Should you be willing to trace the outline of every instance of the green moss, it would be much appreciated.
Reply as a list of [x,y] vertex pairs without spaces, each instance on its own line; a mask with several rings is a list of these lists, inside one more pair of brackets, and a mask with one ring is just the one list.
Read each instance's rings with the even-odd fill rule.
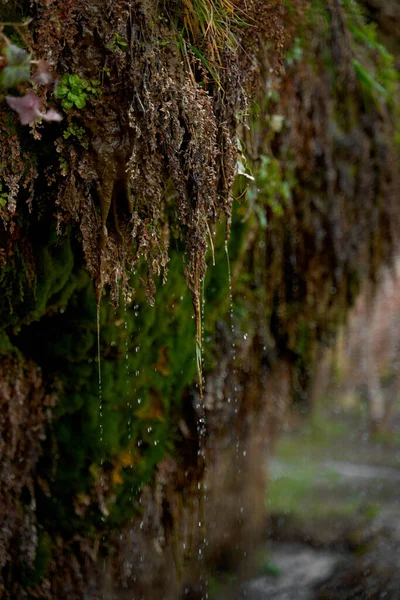
[[38,541],[33,571],[31,578],[30,585],[35,585],[39,583],[45,575],[50,563],[52,556],[51,539],[47,533],[43,532],[38,536]]
[[4,331],[0,331],[0,356],[5,356],[10,355],[13,351],[14,353],[14,347],[11,342],[8,335]]
[[[196,382],[195,331],[192,300],[183,272],[180,252],[172,252],[167,283],[159,288],[155,298],[155,307],[149,306],[138,275],[131,281],[136,293],[132,305],[115,310],[105,295],[102,299],[100,313],[100,340],[102,397],[103,415],[102,419],[103,439],[100,439],[99,389],[97,351],[96,299],[93,284],[81,264],[74,257],[72,234],[64,238],[52,237],[36,253],[35,294],[31,291],[25,301],[18,304],[19,316],[25,324],[18,336],[18,347],[29,352],[44,371],[46,378],[57,372],[60,391],[38,469],[40,476],[50,483],[51,497],[40,496],[37,515],[41,524],[51,535],[69,535],[76,531],[90,535],[105,528],[118,528],[140,508],[135,502],[138,491],[154,477],[156,465],[168,454],[181,461],[174,448],[175,442],[179,440],[178,422],[182,417],[184,391]],[[207,278],[205,310],[206,353],[208,366],[213,362],[215,322],[230,309],[228,268],[222,230],[216,248],[216,266],[210,268]],[[235,242],[231,250],[233,262],[240,254],[240,249],[246,238],[246,227],[238,216],[234,221]],[[109,516],[104,520],[96,496],[96,488],[100,477],[105,477],[110,486],[105,499]],[[89,508],[78,517],[74,507],[80,496],[90,498]],[[235,306],[235,320],[247,314],[239,304]],[[7,338],[4,334],[4,349],[8,349]],[[54,462],[54,447],[58,457]]]
[[[354,65],[356,72],[365,91],[372,97],[376,99],[382,97],[393,106],[396,101],[395,97],[398,92],[399,76],[395,64],[395,59],[383,44],[379,42],[377,31],[376,24],[372,23],[367,23],[366,19],[359,4],[348,0],[343,3],[346,12],[347,20],[347,26],[353,37],[353,46],[357,57],[354,61]],[[363,66],[357,58],[361,55],[367,63]]]

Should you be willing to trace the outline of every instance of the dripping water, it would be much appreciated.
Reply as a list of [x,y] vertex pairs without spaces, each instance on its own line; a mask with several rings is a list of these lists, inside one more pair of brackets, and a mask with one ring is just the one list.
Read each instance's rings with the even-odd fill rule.
[[130,444],[132,436],[132,407],[131,396],[129,392],[129,386],[128,386],[130,377],[129,364],[129,342],[128,327],[128,323],[127,304],[125,296],[123,299],[124,321],[124,348],[125,372],[127,388],[127,403],[128,421],[127,426],[128,430],[129,452],[131,454]]
[[[105,488],[105,482],[103,470],[104,460],[104,431],[103,408],[102,374],[101,367],[101,357],[100,334],[101,329],[100,326],[100,313],[101,303],[100,298],[98,298],[97,305],[96,321],[97,327],[97,351],[98,373],[99,407],[99,425],[100,447],[100,484],[103,489]],[[107,509],[104,503],[103,504],[101,520],[104,522],[107,515]],[[102,534],[102,541],[105,542],[105,536]]]
[[[129,346],[128,323],[127,300],[124,293],[123,298],[124,324],[124,353],[126,385],[126,399],[127,397],[126,407],[128,415],[127,425],[128,443],[128,451],[130,467],[132,469],[132,449],[131,445],[132,437],[132,398],[129,383],[130,379],[129,360]],[[131,488],[130,502],[133,498],[133,489]]]
[[101,465],[103,465],[104,459],[104,434],[103,411],[103,404],[102,383],[101,360],[100,333],[100,300],[98,300],[97,305],[97,351],[98,373],[98,379],[99,401],[99,429],[100,435],[101,457]]
[[[231,357],[232,367],[233,383],[232,398],[228,396],[228,401],[229,403],[233,401],[235,418],[234,416],[234,431],[236,431],[235,450],[235,454],[237,469],[236,468],[237,477],[240,478],[241,474],[240,438],[238,418],[239,408],[239,400],[237,392],[236,369],[236,333],[234,319],[233,296],[233,289],[231,269],[227,240],[225,240],[225,250],[228,272],[229,298],[229,309],[230,327],[232,336],[231,349]],[[242,509],[240,509],[240,514],[237,516],[240,522],[242,519]]]
[[205,345],[204,335],[205,333],[205,280],[203,279],[201,290],[201,364],[202,386],[203,391],[205,386],[204,367]]
[[199,518],[198,522],[199,538],[199,543],[197,549],[197,559],[199,563],[200,571],[199,582],[202,600],[208,599],[208,581],[204,574],[204,569],[205,553],[208,542],[206,535],[205,510],[207,498],[207,489],[206,485],[207,465],[206,449],[207,437],[207,426],[204,399],[205,378],[204,377],[204,358],[205,304],[205,283],[204,278],[200,283],[200,279],[197,273],[196,282],[196,293],[193,297],[194,310],[195,314],[196,332],[195,340],[196,344],[196,356],[198,375],[198,385],[199,393],[195,403],[195,410],[197,414],[198,455],[199,465],[202,470],[202,476],[198,483],[199,500],[198,511]]
[[234,365],[236,358],[236,341],[235,343],[236,335],[234,321],[233,299],[232,280],[229,252],[228,249],[228,243],[226,239],[225,244],[225,252],[227,263],[228,275],[229,297],[229,305],[230,327],[232,335],[231,354],[233,365],[233,374],[236,375],[236,370]]
[[[136,403],[139,408],[143,399],[138,396],[138,385],[136,379],[140,374],[140,371],[135,367],[131,377],[132,385],[132,391],[135,390],[136,396]],[[138,501],[140,505],[142,502],[141,494],[142,490],[142,485],[140,485],[135,491],[134,482],[132,481],[130,496],[131,502],[135,493],[138,497]],[[135,304],[133,307],[133,318],[137,318],[139,315],[139,305]],[[141,453],[140,451],[143,441],[140,437],[136,441],[137,452]],[[133,407],[131,401],[130,405],[131,415],[130,427],[131,426],[130,436],[130,440],[132,440],[132,415]],[[140,350],[140,344],[135,343],[134,349],[134,353],[138,354]]]

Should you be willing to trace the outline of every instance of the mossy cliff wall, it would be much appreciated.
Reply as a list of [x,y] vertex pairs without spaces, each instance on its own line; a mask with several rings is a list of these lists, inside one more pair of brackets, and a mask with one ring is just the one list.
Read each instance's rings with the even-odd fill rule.
[[291,400],[304,403],[318,344],[328,342],[355,299],[362,278],[374,278],[381,263],[389,261],[395,249],[397,221],[395,123],[396,74],[390,56],[353,2],[273,3],[249,2],[244,10],[221,0],[217,20],[212,22],[206,1],[184,7],[182,2],[142,0],[123,2],[37,0],[32,3],[10,2],[0,9],[1,22],[32,20],[28,27],[4,27],[5,34],[52,64],[65,89],[57,101],[42,89],[38,92],[65,115],[63,122],[22,127],[3,101],[0,110],[0,183],[7,196],[0,208],[1,314],[0,355],[0,598],[99,598],[118,597],[177,598],[183,588],[202,597],[209,563],[226,569],[250,553],[262,531],[264,512],[263,461]]

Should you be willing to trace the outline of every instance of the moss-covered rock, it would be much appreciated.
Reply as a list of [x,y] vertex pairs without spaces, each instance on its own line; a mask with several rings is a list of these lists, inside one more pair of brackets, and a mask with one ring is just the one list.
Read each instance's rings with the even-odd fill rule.
[[[49,60],[63,79],[58,108],[65,111],[63,123],[23,128],[4,103],[0,108],[0,128],[7,142],[0,145],[0,180],[9,197],[0,207],[0,280],[3,292],[0,301],[0,397],[4,414],[0,421],[0,442],[6,451],[0,462],[2,532],[0,536],[0,588],[5,598],[105,598],[111,589],[130,589],[149,599],[156,588],[172,599],[195,578],[201,596],[207,561],[230,565],[244,554],[250,538],[262,533],[264,478],[257,465],[274,436],[291,397],[304,400],[319,342],[326,343],[346,316],[363,277],[374,277],[381,261],[388,261],[395,248],[395,154],[393,137],[396,79],[388,55],[352,3],[317,3],[309,10],[298,1],[282,11],[255,0],[244,12],[225,0],[217,2],[220,19],[203,28],[211,4],[204,0],[201,13],[189,11],[179,2],[115,2],[108,8],[101,1],[37,2],[14,5],[14,20],[22,13],[36,17],[27,28],[15,28],[36,56]],[[242,126],[251,96],[259,101],[247,120],[251,129]],[[202,523],[208,514],[206,547]],[[204,561],[196,561],[198,540]],[[211,486],[205,495],[203,479]]]

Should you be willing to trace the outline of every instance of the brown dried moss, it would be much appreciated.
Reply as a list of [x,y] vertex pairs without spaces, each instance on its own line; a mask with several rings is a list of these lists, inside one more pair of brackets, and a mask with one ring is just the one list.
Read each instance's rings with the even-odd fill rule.
[[[249,81],[252,77],[251,60],[241,43],[248,34],[240,20],[229,33],[225,29],[233,19],[228,13],[218,45],[218,62],[215,57],[215,39],[198,40],[200,50],[193,47],[194,38],[188,46],[178,28],[182,16],[179,4],[165,6],[163,10],[156,3],[140,1],[129,4],[119,1],[107,6],[102,2],[75,1],[72,5],[56,0],[51,2],[38,0],[35,4],[36,18],[33,24],[33,50],[42,57],[54,62],[54,70],[101,80],[102,95],[82,111],[71,109],[66,117],[87,131],[87,148],[58,139],[57,147],[68,167],[58,192],[59,221],[74,219],[80,223],[87,266],[96,283],[99,298],[104,286],[109,286],[114,302],[118,302],[120,286],[127,292],[127,275],[144,257],[149,300],[154,297],[154,280],[167,271],[168,253],[171,231],[184,242],[188,285],[196,296],[205,272],[205,258],[210,227],[225,214],[229,221],[232,205],[232,189],[236,168],[236,133],[238,116],[245,110]],[[250,3],[240,9],[240,18],[255,27],[252,15],[260,3]],[[123,46],[116,45],[115,39],[123,40]],[[209,74],[218,71],[217,80]]]

